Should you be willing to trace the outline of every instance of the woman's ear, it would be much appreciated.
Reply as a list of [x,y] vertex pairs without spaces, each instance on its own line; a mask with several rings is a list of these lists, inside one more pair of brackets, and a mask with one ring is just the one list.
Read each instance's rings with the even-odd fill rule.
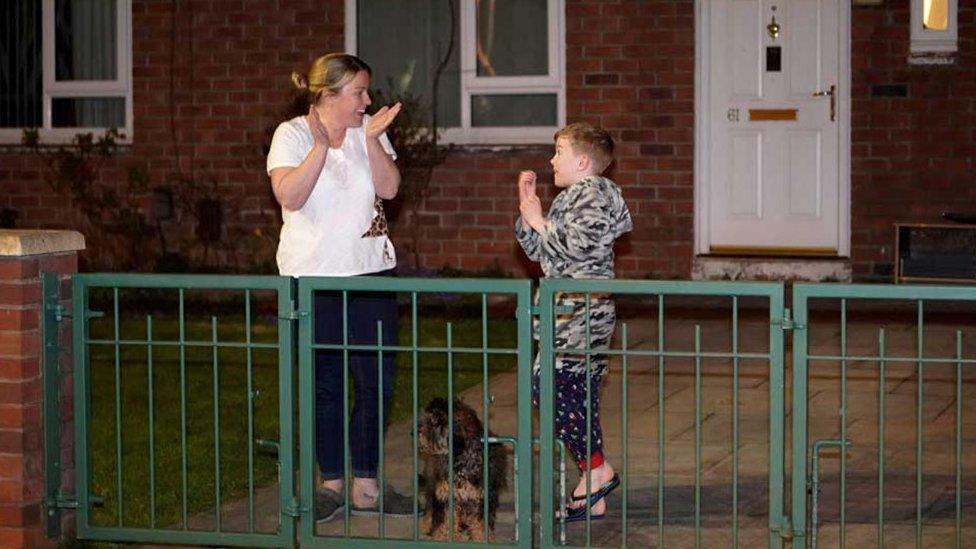
[[334,95],[325,90],[321,90],[316,100],[316,106],[325,106],[331,103],[333,99]]

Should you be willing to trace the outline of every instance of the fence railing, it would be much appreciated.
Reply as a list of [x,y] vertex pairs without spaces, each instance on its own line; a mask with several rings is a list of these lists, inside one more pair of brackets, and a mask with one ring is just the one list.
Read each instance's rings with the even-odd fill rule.
[[[964,507],[973,505],[974,462],[966,463],[964,448],[976,441],[973,431],[966,432],[965,403],[974,396],[972,370],[976,287],[798,284],[792,289],[797,328],[793,342],[793,415],[807,421],[793,421],[793,478],[811,478],[812,488],[830,487],[831,498],[813,496],[813,509],[809,509],[805,482],[793,482],[794,540],[803,540],[809,527],[811,546],[816,547],[819,539],[828,546],[877,545],[961,547],[973,535],[964,518]],[[829,468],[820,457],[827,452],[831,458]]]
[[[602,532],[602,537],[626,547],[630,538],[628,501],[632,490],[630,463],[629,408],[629,379],[635,372],[653,375],[656,403],[644,413],[652,416],[654,435],[644,438],[642,460],[655,464],[644,492],[651,492],[651,508],[641,513],[655,535],[634,540],[637,545],[702,546],[703,460],[702,375],[707,370],[729,378],[731,402],[721,410],[729,415],[731,439],[713,440],[710,446],[721,445],[727,448],[732,470],[720,480],[711,477],[710,482],[727,482],[730,486],[728,516],[724,517],[730,545],[739,546],[740,419],[739,414],[740,365],[744,360],[759,364],[768,382],[768,459],[767,522],[761,529],[771,548],[782,545],[783,431],[783,285],[772,283],[703,283],[642,281],[545,279],[539,287],[541,356],[540,409],[541,471],[552,468],[552,452],[546,441],[553,441],[553,367],[557,356],[581,355],[586,363],[586,403],[591,401],[591,362],[596,354],[613,357],[620,363],[620,455],[622,464],[620,510],[622,518],[619,532]],[[634,331],[626,320],[619,322],[618,347],[596,350],[590,346],[590,306],[594,300],[613,293],[620,309],[627,298],[642,298],[635,320],[645,331],[634,345]],[[707,303],[707,307],[725,307],[731,336],[718,336],[713,346],[703,339],[702,321],[687,313],[685,323],[668,326],[665,310],[672,299],[718,298],[723,301]],[[669,383],[682,383],[680,375],[691,379],[690,389],[693,396],[691,417],[670,414],[679,429],[692,436],[690,441],[668,434],[667,396]],[[691,499],[677,495],[669,478],[675,471],[665,457],[669,443],[681,447],[680,458],[693,460]],[[740,346],[740,299],[757,297],[759,302],[750,304],[765,313],[750,337],[762,337],[766,347]],[[560,308],[568,302],[584,303],[575,313],[585,316],[584,335],[575,346],[556,343],[557,324],[566,322],[573,313]],[[555,510],[551,478],[541,476],[540,517],[543,547],[552,544],[551,532]],[[691,532],[668,534],[669,530],[683,522],[667,515],[665,507],[690,506]],[[575,537],[575,542],[589,547],[593,542],[590,513],[587,514],[582,534]],[[586,447],[589,455],[592,443],[587,428]],[[587,406],[586,420],[589,424],[592,412]],[[588,493],[597,487],[587,486]]]
[[[87,274],[73,277],[73,311],[59,310],[57,286],[45,285],[45,348],[57,349],[57,319],[73,317],[74,394],[76,494],[60,494],[57,411],[45,407],[48,510],[76,507],[79,539],[254,546],[455,546],[486,543],[511,546],[784,546],[877,543],[961,546],[971,531],[965,516],[975,500],[976,464],[965,458],[976,438],[971,431],[972,362],[974,288],[796,284],[792,293],[793,319],[780,283],[542,280],[534,304],[530,280],[245,277]],[[334,520],[317,522],[316,378],[330,370],[315,357],[330,353],[341,380],[340,404],[347,419],[365,401],[375,428],[380,512],[391,503],[388,487],[411,501],[406,517],[361,516],[346,489]],[[605,453],[620,475],[622,485],[606,497],[609,513],[597,523],[590,512],[581,524],[566,524],[562,508],[576,480],[565,465],[575,461],[554,428],[557,401],[554,366],[574,357],[583,372],[587,423],[592,424],[598,395]],[[426,406],[436,397],[445,397],[444,464],[422,450]],[[365,295],[386,296],[395,307],[395,320],[363,328],[353,302]],[[376,389],[392,388],[388,405],[379,396],[359,402],[355,365],[361,358],[375,370]],[[456,456],[461,417],[477,417],[472,466]],[[345,461],[340,475],[348,488],[356,475],[349,450],[360,435],[345,420],[339,441]],[[592,345],[600,320],[611,295],[617,319],[612,343]],[[533,333],[539,338],[538,432],[533,432]],[[322,337],[323,309],[315,301],[331,295],[337,337]],[[461,509],[463,488],[475,472],[476,509]],[[445,501],[444,527],[437,531],[430,497]],[[561,330],[576,315],[581,331],[569,344]],[[611,367],[598,388],[592,383],[595,363]],[[507,461],[496,491],[493,457]],[[792,373],[783,352],[792,337]],[[596,443],[585,429],[586,455]],[[60,387],[46,378],[46,394]],[[59,370],[45,363],[46,377]]]
[[[483,425],[477,442],[481,449],[482,506],[481,539],[488,540],[490,488],[489,443],[491,429],[489,369],[493,358],[508,356],[514,358],[515,380],[515,431],[498,433],[513,438],[518,467],[511,487],[518,502],[532,501],[532,434],[529,367],[531,359],[531,284],[524,280],[446,280],[352,277],[348,278],[301,278],[298,284],[299,322],[299,370],[301,440],[315,440],[313,375],[316,351],[341,352],[343,373],[342,402],[350,402],[350,354],[374,354],[378,380],[382,387],[384,354],[396,354],[403,358],[396,374],[409,376],[408,390],[411,395],[408,422],[410,426],[420,426],[423,405],[420,401],[422,361],[443,356],[444,386],[434,393],[447,397],[447,425],[455,429],[454,408],[456,363],[467,357],[482,388],[479,408]],[[375,341],[351,342],[349,310],[356,293],[380,292],[402,303],[403,319],[398,344],[384,342],[384,326],[380,322],[374,333]],[[391,537],[383,511],[386,479],[384,464],[388,448],[380,436],[378,476],[380,491],[374,538],[419,543],[422,538],[419,477],[421,466],[419,428],[413,428],[408,452],[398,452],[398,459],[407,461],[410,486],[406,487],[414,507],[407,531]],[[302,509],[301,544],[311,546],[362,546],[365,536],[352,527],[350,490],[346,490],[341,528],[319,534],[311,506]],[[314,334],[317,313],[314,301],[317,292],[336,292],[342,308],[342,341],[320,344]],[[523,504],[515,510],[513,535],[508,544],[531,545],[531,506]],[[311,443],[301,446],[300,480],[302,493],[315,492],[315,455]],[[498,319],[489,314],[490,303],[500,299],[515,324],[514,337],[500,337],[490,329]],[[421,326],[424,295],[449,300],[438,309],[448,312],[435,325]],[[447,542],[462,542],[455,491],[448,491]],[[454,465],[456,434],[447,439],[447,485],[455,486],[459,472]],[[421,333],[440,332],[442,344],[422,342]],[[351,460],[345,460],[345,486],[352,480]],[[349,421],[343,423],[344,447],[350,446]],[[375,417],[381,433],[385,422],[382,404]],[[465,320],[470,321],[465,334],[459,327]]]
[[[278,410],[272,410],[276,443],[283,449],[292,448],[292,368],[278,366],[292,364],[292,331],[290,322],[275,322],[256,339],[252,298],[260,293],[273,315],[287,318],[292,309],[290,281],[277,277],[245,277],[81,274],[73,278],[74,419],[78,538],[82,539],[200,544],[209,543],[261,546],[287,546],[294,537],[294,522],[284,520],[265,533],[255,529],[256,443],[261,434],[255,432],[254,411],[259,392],[254,386],[256,352],[272,355],[262,370],[273,375],[269,384]],[[216,314],[203,317],[187,310],[187,301],[211,301],[215,293],[241,317],[235,334],[229,336]],[[293,467],[291,453],[283,450],[276,458],[277,471],[263,475],[276,482],[279,509],[286,510],[296,499],[289,479]],[[232,530],[221,522],[229,487],[246,500],[246,523]],[[227,394],[228,384],[220,379],[235,375],[235,395]],[[233,432],[241,447],[220,443]],[[157,320],[161,315],[169,319],[165,327]],[[245,419],[230,424],[230,415]],[[245,458],[229,460],[246,452]]]

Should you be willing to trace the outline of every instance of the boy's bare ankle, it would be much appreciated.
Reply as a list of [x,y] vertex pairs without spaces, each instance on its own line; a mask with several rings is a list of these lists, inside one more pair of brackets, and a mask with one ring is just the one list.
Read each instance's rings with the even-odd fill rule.
[[[592,469],[590,473],[591,475],[592,483],[598,486],[610,481],[614,474],[614,470],[610,464],[605,462],[599,466]],[[581,477],[583,483],[585,481],[586,473],[584,472]]]

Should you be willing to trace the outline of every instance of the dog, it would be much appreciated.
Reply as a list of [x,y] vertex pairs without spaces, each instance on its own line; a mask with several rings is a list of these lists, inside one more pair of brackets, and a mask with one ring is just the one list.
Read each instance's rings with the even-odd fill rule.
[[483,479],[483,424],[473,409],[456,398],[453,405],[453,486],[449,486],[451,479],[449,475],[449,438],[452,434],[448,424],[448,402],[438,396],[427,405],[420,420],[418,446],[424,462],[423,487],[427,506],[423,526],[426,534],[437,540],[450,540],[449,529],[450,494],[453,489],[454,516],[453,521],[453,541],[484,541],[484,497],[488,491],[488,541],[494,541],[494,528],[500,493],[507,485],[507,453],[500,444],[488,445],[488,479]]

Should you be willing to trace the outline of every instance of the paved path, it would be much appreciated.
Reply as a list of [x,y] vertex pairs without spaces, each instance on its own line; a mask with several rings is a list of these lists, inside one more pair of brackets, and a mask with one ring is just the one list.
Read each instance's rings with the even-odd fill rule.
[[[619,472],[627,474],[627,545],[652,546],[659,541],[658,497],[659,439],[664,444],[663,546],[686,547],[694,545],[695,459],[695,362],[690,358],[668,358],[663,389],[659,387],[657,357],[630,357],[627,363],[627,466],[624,470],[622,424],[623,364],[616,358],[602,390],[601,405],[607,455]],[[765,546],[768,540],[769,400],[769,366],[760,359],[739,360],[738,451],[733,454],[733,363],[725,358],[701,360],[701,534],[702,547],[731,547],[735,533],[740,547]],[[847,438],[854,444],[847,452],[845,531],[847,547],[877,546],[879,425],[879,369],[876,360],[852,360],[847,363]],[[955,365],[925,366],[923,390],[922,545],[928,547],[951,546],[954,539],[956,388]],[[905,360],[886,364],[884,435],[885,538],[888,547],[915,547],[917,364]],[[848,318],[847,350],[849,356],[872,356],[878,353],[878,326],[887,325],[888,357],[916,357],[917,334],[911,317],[874,313]],[[840,438],[841,378],[837,360],[811,361],[809,383],[809,440]],[[703,351],[728,351],[731,347],[731,323],[726,316],[691,309],[667,321],[665,347],[668,351],[694,351],[695,325],[700,326]],[[976,375],[965,373],[961,387],[963,416],[962,524],[970,525],[976,510],[976,398]],[[823,453],[819,541],[822,547],[838,547],[840,504],[839,451]],[[925,324],[925,356],[953,357],[956,322],[965,325],[964,354],[976,357],[976,336],[971,318],[958,316]],[[387,438],[386,476],[403,492],[409,492],[411,471],[409,427],[402,423],[391,428]],[[492,377],[491,429],[501,435],[515,435],[515,373]],[[768,352],[768,317],[762,312],[743,310],[738,328],[740,352]],[[809,329],[811,354],[833,355],[840,351],[840,328],[835,314],[813,316]],[[609,518],[592,525],[593,545],[622,545],[622,489],[609,496]],[[657,319],[633,318],[627,321],[629,350],[657,349]],[[504,492],[496,530],[499,542],[514,539],[513,490]],[[278,511],[273,485],[261,490],[259,525],[272,528]],[[408,538],[413,536],[413,522],[405,519],[387,519],[386,536]],[[244,524],[246,506],[240,502],[224,506],[224,525]],[[350,525],[353,535],[376,536],[376,519],[355,518]],[[342,520],[318,527],[321,535],[342,535]],[[462,397],[480,411],[481,387],[468,390]],[[568,542],[584,543],[582,524],[568,527]],[[737,521],[733,529],[733,480],[738,488]],[[620,348],[623,327],[620,321],[614,346]],[[658,419],[663,405],[664,433],[658,432]],[[969,526],[963,530],[969,540],[976,528]],[[790,389],[788,359],[787,402]]]

